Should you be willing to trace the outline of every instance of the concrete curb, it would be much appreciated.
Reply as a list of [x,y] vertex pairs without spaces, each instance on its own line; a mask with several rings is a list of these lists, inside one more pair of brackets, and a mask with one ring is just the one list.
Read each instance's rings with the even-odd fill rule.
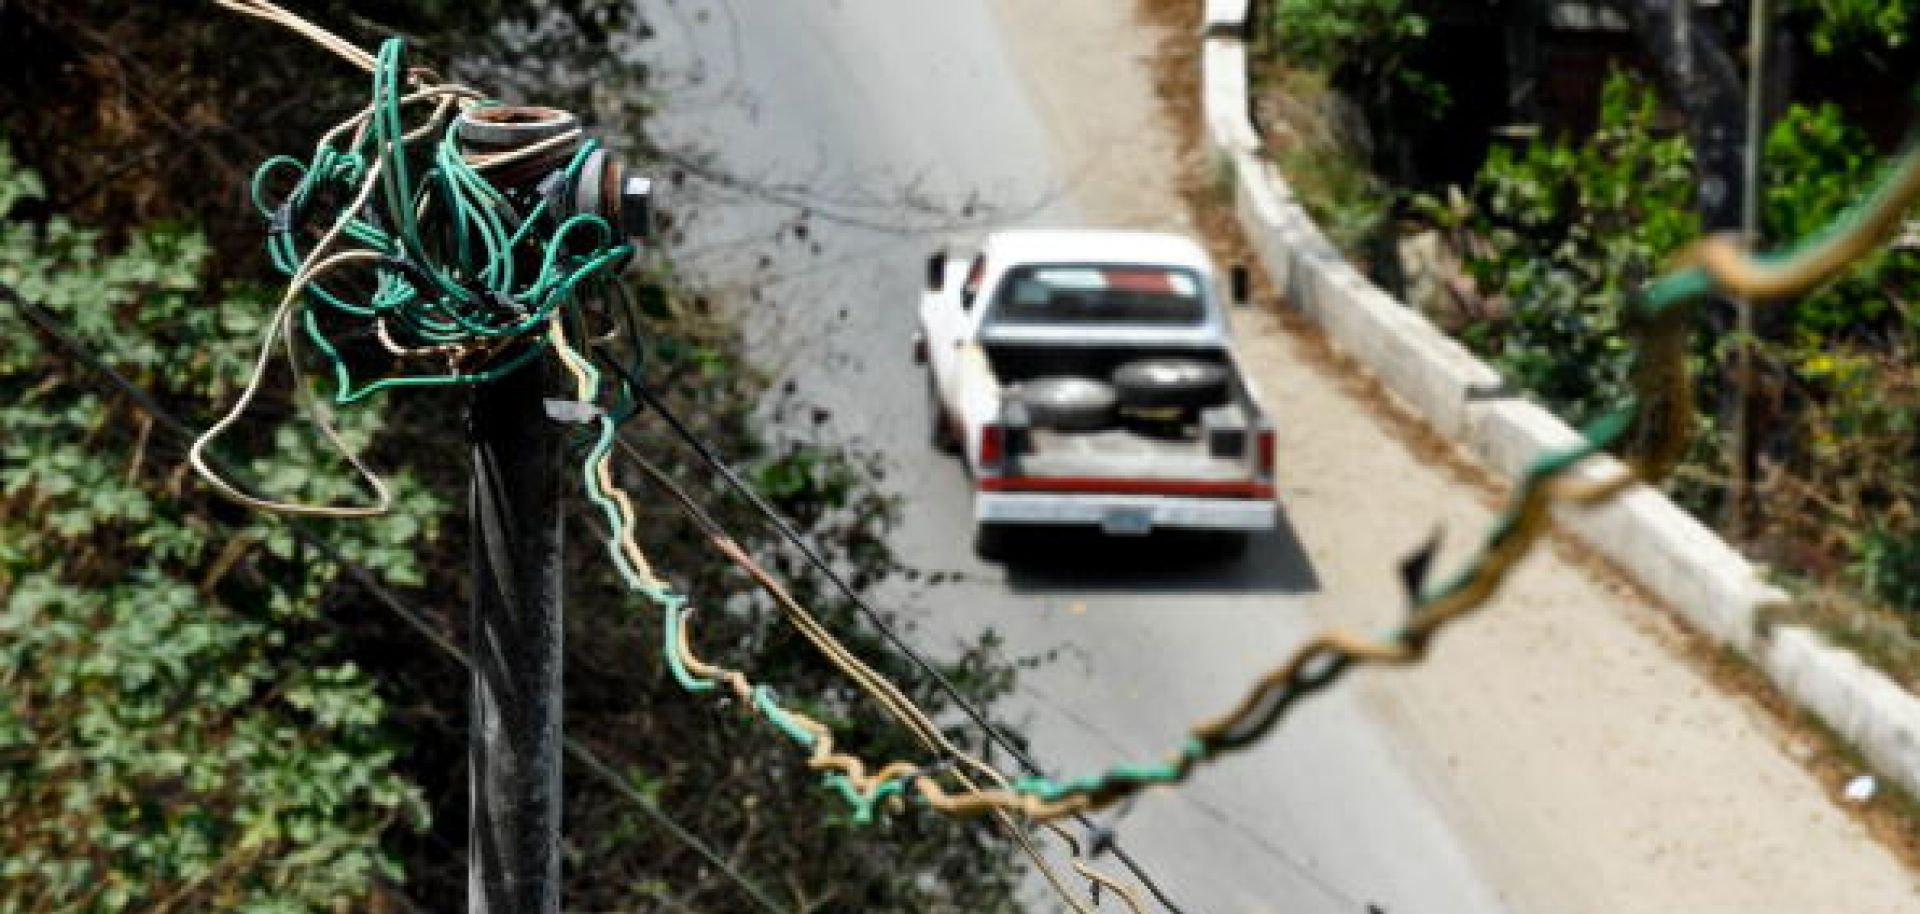
[[[1201,58],[1204,120],[1215,166],[1233,177],[1236,214],[1254,251],[1289,301],[1440,433],[1465,447],[1485,464],[1512,479],[1544,453],[1563,450],[1581,440],[1574,430],[1531,401],[1499,396],[1501,377],[1419,314],[1386,295],[1350,266],[1297,204],[1281,173],[1266,159],[1248,112],[1248,74],[1244,40],[1248,0],[1208,0]],[[1560,525],[1681,613],[1694,627],[1757,663],[1779,689],[1858,748],[1880,773],[1920,796],[1920,699],[1806,627],[1766,625],[1763,608],[1788,602],[1785,593],[1761,580],[1744,557],[1659,492],[1643,485],[1602,508],[1560,510]]]

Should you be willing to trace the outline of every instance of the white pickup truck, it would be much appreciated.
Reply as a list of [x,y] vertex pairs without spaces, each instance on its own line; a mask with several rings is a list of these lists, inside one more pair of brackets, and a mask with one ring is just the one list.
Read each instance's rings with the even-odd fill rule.
[[[914,353],[928,367],[931,437],[936,446],[963,456],[975,486],[976,547],[985,557],[1004,558],[1007,530],[1021,526],[1081,526],[1133,537],[1164,528],[1212,531],[1225,549],[1238,549],[1249,533],[1275,526],[1273,428],[1235,360],[1214,269],[1203,250],[1188,238],[1160,233],[1019,229],[990,234],[978,252],[965,258],[936,253],[930,260]],[[1232,298],[1245,300],[1245,271],[1234,269]]]

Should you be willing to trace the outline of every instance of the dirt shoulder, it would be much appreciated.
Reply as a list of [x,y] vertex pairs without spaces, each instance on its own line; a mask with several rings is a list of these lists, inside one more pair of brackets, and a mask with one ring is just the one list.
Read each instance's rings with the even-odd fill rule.
[[[1399,761],[1429,788],[1514,912],[1911,912],[1920,904],[1920,880],[1889,847],[1902,839],[1882,820],[1882,840],[1835,801],[1833,786],[1849,770],[1813,737],[1797,730],[1731,682],[1738,677],[1629,584],[1568,549],[1529,558],[1495,606],[1444,636],[1428,663],[1409,671],[1364,674],[1351,681],[1392,732]],[[1448,446],[1395,411],[1374,385],[1339,361],[1313,328],[1274,309],[1240,314],[1241,353],[1279,421],[1283,507],[1323,585],[1313,609],[1322,623],[1376,631],[1403,610],[1393,565],[1437,527],[1448,533],[1448,555],[1457,558],[1492,520],[1498,487]],[[1064,158],[1076,171],[1074,195],[1091,222],[1201,231],[1223,256],[1246,257],[1199,148],[1195,101],[1197,3],[1143,0],[1144,29],[1132,10],[1108,0],[1056,0],[1045,5],[1002,0],[997,7]],[[1142,79],[1155,83],[1166,104],[1127,107]],[[1824,775],[1809,769],[1826,757]]]

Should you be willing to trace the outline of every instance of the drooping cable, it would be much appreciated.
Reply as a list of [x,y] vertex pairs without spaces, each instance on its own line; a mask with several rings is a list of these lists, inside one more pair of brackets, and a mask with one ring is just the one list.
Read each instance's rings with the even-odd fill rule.
[[[243,415],[258,390],[276,340],[283,343],[298,385],[304,385],[292,327],[297,312],[309,339],[335,371],[337,403],[347,404],[382,389],[399,386],[476,384],[518,369],[554,341],[564,347],[563,306],[577,301],[576,291],[629,253],[597,214],[562,219],[545,211],[552,198],[512,200],[477,172],[550,151],[575,151],[560,177],[562,189],[579,183],[578,169],[593,147],[570,130],[503,154],[457,154],[450,129],[439,144],[435,169],[414,180],[406,144],[430,137],[453,104],[467,110],[478,104],[469,90],[434,87],[423,74],[404,68],[400,41],[388,40],[373,59],[373,99],[366,109],[326,132],[308,164],[281,158],[268,160],[255,182],[255,201],[270,218],[269,251],[290,280],[261,347],[260,360],[240,402],[195,446],[194,466],[223,492],[250,506],[279,513],[358,516],[384,508],[307,505],[254,496],[223,480],[199,453]],[[635,590],[663,605],[670,617],[683,602],[654,575],[630,540],[631,506],[608,476],[605,450],[612,426],[604,421],[586,476],[589,495],[610,515],[614,564]],[[389,375],[356,386],[340,347],[341,335],[324,327],[315,314],[329,308],[399,359],[445,354],[445,373]],[[330,228],[311,249],[301,251],[297,240],[301,211],[326,198],[327,185],[352,185],[351,202],[330,217]],[[776,704],[765,686],[752,690],[757,704],[795,739],[820,742],[820,729]],[[319,282],[333,269],[364,264],[375,279],[371,293]],[[867,779],[853,768],[841,773],[849,795],[868,803],[888,790],[889,778]],[[297,172],[298,182],[284,202],[271,205],[261,191],[269,174]],[[889,709],[925,739],[945,739],[912,708],[895,703]],[[410,129],[401,113],[410,101],[436,100],[429,124]],[[539,273],[523,283],[515,272],[522,242],[538,247]],[[593,368],[568,350],[561,361],[597,393]],[[432,241],[423,234],[422,217],[436,212],[451,223]],[[890,683],[867,677],[862,685],[881,698],[889,697]],[[1021,832],[1013,835],[1045,870],[1046,864]],[[348,452],[347,457],[384,494],[384,486]],[[358,248],[333,254],[330,247],[343,238]],[[402,77],[427,88],[403,95]],[[479,371],[461,365],[477,354],[484,363]],[[980,771],[1005,784],[998,772],[976,761]],[[309,409],[328,431],[321,408],[310,402]],[[287,15],[269,6],[257,7],[275,18]],[[541,232],[527,231],[539,219],[549,220]],[[1080,907],[1046,869],[1069,903]],[[970,790],[978,790],[964,775],[955,775]]]
[[[623,455],[640,468],[652,486],[666,494],[725,557],[753,580],[790,615],[803,620],[803,631],[822,651],[852,657],[796,602],[783,586],[740,547],[734,537],[676,482],[623,439],[619,442]],[[871,779],[843,778],[829,784],[845,785],[842,792],[855,806],[857,822],[870,818],[876,801],[900,794],[903,784],[929,770],[927,766],[893,763],[881,768]],[[921,738],[922,744],[942,758],[942,764],[961,763],[990,773],[991,779],[1004,786],[1005,778],[976,758],[955,748],[911,701],[900,695],[897,703],[911,709],[912,718],[898,718]],[[1051,830],[1067,845],[1077,874],[1112,891],[1136,913],[1144,910],[1133,889],[1091,866],[1075,839],[1055,826]],[[830,757],[831,747],[826,730],[812,723],[809,735],[821,739],[809,764],[817,768],[841,764]],[[685,650],[686,628],[683,620],[677,625],[679,649]],[[885,680],[868,669],[866,679]],[[853,760],[852,771],[863,771],[857,760]],[[855,657],[851,662],[864,669]]]
[[[1593,505],[1615,497],[1640,478],[1660,478],[1684,445],[1688,386],[1680,307],[1719,286],[1767,298],[1807,287],[1858,258],[1920,194],[1920,148],[1910,148],[1903,163],[1866,203],[1783,259],[1746,259],[1720,239],[1699,249],[1698,262],[1652,283],[1630,305],[1637,352],[1633,403],[1587,430],[1579,446],[1540,458],[1524,472],[1507,507],[1463,570],[1438,587],[1425,580],[1426,552],[1407,563],[1408,620],[1379,639],[1334,632],[1311,639],[1252,687],[1228,713],[1199,724],[1168,759],[1158,764],[1120,765],[1091,777],[1055,782],[964,701],[961,708],[1027,768],[1030,776],[986,791],[963,779],[964,793],[950,795],[935,777],[914,767],[882,766],[896,777],[867,776],[842,759],[843,775],[869,798],[893,783],[939,809],[964,814],[1022,815],[1042,823],[1110,806],[1151,786],[1179,783],[1200,764],[1252,744],[1269,732],[1299,700],[1331,685],[1355,666],[1417,662],[1442,628],[1484,605],[1514,566],[1544,536],[1554,504]],[[343,312],[376,318],[375,328],[384,332],[388,315],[411,340],[382,342],[402,356],[455,347],[446,374],[413,378],[426,383],[472,383],[483,376],[458,370],[458,355],[477,350],[491,372],[514,370],[500,354],[517,347],[520,360],[565,341],[561,303],[546,294],[570,296],[605,263],[588,257],[556,284],[551,255],[531,289],[517,290],[500,252],[523,235],[504,222],[493,201],[467,174],[475,162],[448,162],[436,187],[461,227],[456,250],[472,253],[475,242],[490,256],[488,269],[462,271],[511,288],[489,293],[532,292],[538,306],[502,319],[492,297],[467,294],[430,274],[420,278],[421,263],[382,264],[377,295],[363,305],[346,304]],[[417,195],[401,155],[383,173],[378,150],[369,161],[363,141],[389,145],[410,135],[398,119],[401,73],[419,85],[424,78],[402,67],[390,43],[374,61],[376,99],[370,115],[355,126],[351,151],[319,153],[302,177],[382,185],[388,216],[380,224],[401,226],[389,249],[423,260],[424,249],[412,226],[441,196]],[[687,601],[650,573],[631,545],[631,506],[614,496],[606,461],[609,420],[601,414],[601,434],[586,467],[587,487],[608,514],[614,562],[638,591],[659,603],[676,634],[664,648],[698,690],[725,681],[798,743],[821,745],[821,734],[742,673],[697,661],[678,626]],[[956,691],[902,639],[753,491],[674,417],[673,429],[878,625],[887,638],[955,695]],[[1658,422],[1649,457],[1597,480],[1581,476],[1581,464],[1650,416]],[[322,245],[299,259],[283,249],[298,287],[312,287],[316,269],[345,262],[313,259],[342,231],[378,250],[384,229],[342,217]],[[914,709],[897,704],[887,685],[840,658],[835,661],[919,736]],[[646,386],[634,384],[632,392],[665,417],[672,416]],[[268,19],[288,15],[267,3],[234,4]],[[593,365],[563,350],[562,361],[585,378]],[[586,381],[581,404],[598,410],[599,383]],[[341,368],[309,313],[309,337]],[[570,230],[565,224],[550,235],[549,256]],[[322,304],[346,301],[321,289],[313,297]],[[536,332],[550,320],[555,333]],[[985,765],[979,773],[999,781]]]
[[[666,658],[677,682],[690,693],[709,692],[724,683],[743,706],[751,708],[809,752],[810,767],[833,770],[826,780],[853,807],[856,822],[870,821],[876,804],[912,786],[923,801],[944,809],[949,796],[921,765],[902,761],[888,763],[869,773],[867,764],[855,756],[834,751],[832,732],[813,718],[783,705],[769,686],[754,683],[743,673],[703,661],[693,652],[688,631],[689,601],[652,573],[633,538],[631,503],[614,482],[607,461],[607,444],[614,432],[613,416],[601,410],[587,420],[600,426],[583,471],[591,498],[601,509],[609,526],[605,539],[616,556],[616,568],[633,591],[657,605],[663,615]],[[852,654],[702,512],[690,515],[713,536],[716,547],[771,595],[793,625],[824,655],[875,699],[927,749],[984,777],[1004,792],[1009,781],[996,769],[955,746],[937,725],[893,684]],[[571,345],[557,317],[548,332],[552,347],[575,382],[575,392],[583,405],[599,400],[600,372]],[[1006,810],[989,810],[1035,864],[1057,893],[1076,911],[1088,914]],[[1076,842],[1055,827],[1049,829],[1076,850],[1075,870],[1095,884],[1109,887],[1137,914],[1143,914],[1131,890],[1078,859]],[[950,771],[967,795],[983,795],[983,789],[963,770]],[[675,488],[683,507],[694,503]]]
[[[943,694],[973,722],[987,739],[1014,758],[1031,778],[1045,774],[1031,755],[997,729],[943,672],[900,635],[893,625],[842,576],[757,490],[740,478],[730,465],[645,383],[629,376],[628,384],[639,401],[666,423],[671,432],[736,494],[746,500],[789,544],[883,635],[938,687]],[[1185,914],[1143,867],[1114,839],[1106,843],[1127,870],[1170,914]],[[1097,827],[1082,813],[1076,810],[1073,815],[1078,823],[1092,833]],[[639,456],[627,445],[629,456]]]
[[[727,858],[680,823],[585,745],[568,736],[563,745],[569,756],[665,830],[675,840],[713,866],[770,914],[794,914],[763,887],[738,870]],[[63,326],[59,320],[6,285],[0,283],[0,298],[16,307],[40,332],[90,371],[103,378],[165,432],[189,446],[199,435],[145,390],[105,360]],[[282,520],[295,537],[341,569],[388,611],[427,640],[438,651],[464,669],[472,667],[468,653],[429,622],[425,613],[411,606],[385,586],[371,570],[351,559],[296,515]],[[204,455],[209,465],[226,473],[230,468],[217,452]]]
[[[296,348],[296,325],[331,369],[335,404],[350,404],[381,390],[405,387],[467,385],[499,378],[541,355],[545,320],[575,302],[579,288],[597,281],[632,253],[600,214],[554,212],[545,197],[524,212],[484,173],[556,155],[566,162],[552,179],[570,191],[597,145],[572,127],[507,151],[466,153],[455,141],[456,127],[449,117],[456,109],[464,116],[486,106],[479,93],[462,86],[432,82],[426,72],[405,69],[402,42],[393,38],[372,59],[373,97],[361,111],[325,131],[306,163],[283,155],[267,160],[257,172],[251,197],[269,223],[267,246],[271,262],[289,277],[285,292],[267,328],[251,378],[227,413],[197,443],[191,456],[195,470],[225,495],[256,509],[329,517],[363,517],[383,513],[391,499],[384,483],[338,438],[325,408],[309,403],[308,413],[330,445],[344,456],[375,495],[372,505],[304,505],[246,492],[206,466],[197,454],[245,416],[265,380],[276,342],[282,345],[299,394],[312,401]],[[389,370],[362,384],[341,349],[355,335],[374,337],[404,370]],[[300,226],[338,196],[351,201],[329,212],[327,231],[302,250]],[[411,170],[412,145],[430,141],[433,167],[417,176]],[[292,15],[269,4],[228,4],[276,22]],[[265,191],[270,180],[284,174],[296,180],[283,200],[272,202]],[[446,232],[429,239],[422,218],[442,216]],[[431,105],[426,121],[409,126],[406,110]],[[515,270],[521,258],[538,265],[531,275]],[[422,360],[444,361],[444,368],[417,367]],[[329,320],[347,329],[328,330]]]

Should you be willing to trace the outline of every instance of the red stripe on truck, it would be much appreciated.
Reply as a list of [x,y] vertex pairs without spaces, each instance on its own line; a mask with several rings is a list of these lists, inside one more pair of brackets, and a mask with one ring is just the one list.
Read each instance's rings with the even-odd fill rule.
[[994,492],[1061,492],[1128,495],[1166,495],[1227,498],[1274,498],[1275,490],[1271,483],[1236,481],[1216,481],[1044,476],[1018,476],[1014,477],[981,477],[976,481],[980,490]]
[[1175,291],[1170,275],[1165,271],[1105,269],[1101,271],[1108,289],[1129,292],[1159,294],[1171,294]]

